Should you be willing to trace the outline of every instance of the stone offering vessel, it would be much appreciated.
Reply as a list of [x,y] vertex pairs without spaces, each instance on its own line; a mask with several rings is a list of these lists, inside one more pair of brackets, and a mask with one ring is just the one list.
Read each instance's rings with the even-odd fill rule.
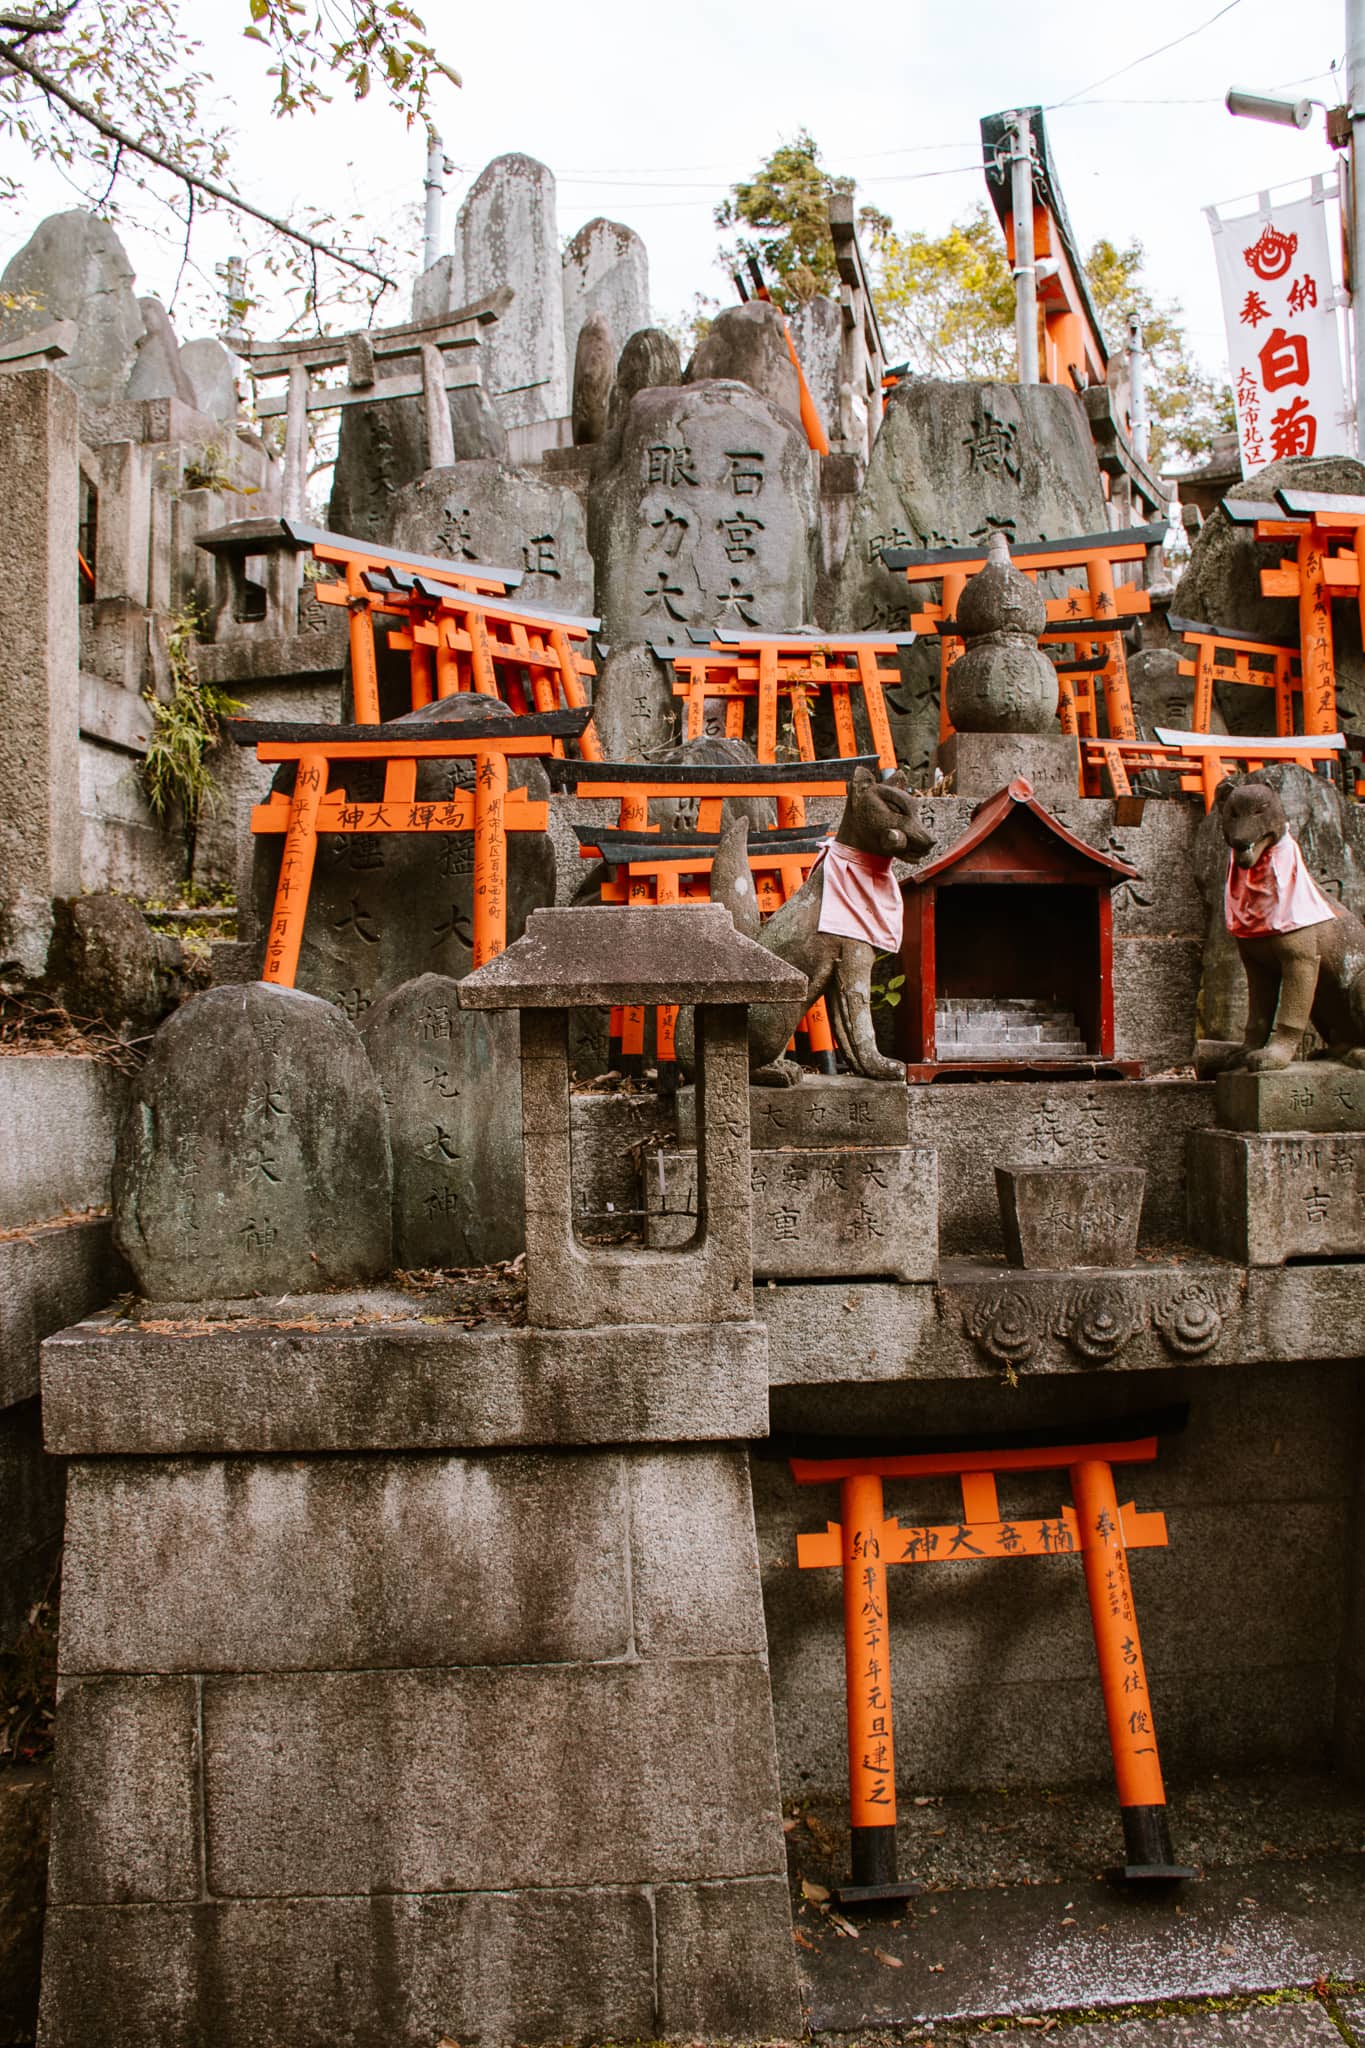
[[967,582],[957,607],[957,626],[967,649],[949,671],[947,682],[948,713],[957,732],[1049,733],[1055,728],[1059,692],[1055,671],[1036,643],[1046,624],[1046,602],[1035,584],[1011,564],[1005,535],[997,531],[990,540],[987,565]]

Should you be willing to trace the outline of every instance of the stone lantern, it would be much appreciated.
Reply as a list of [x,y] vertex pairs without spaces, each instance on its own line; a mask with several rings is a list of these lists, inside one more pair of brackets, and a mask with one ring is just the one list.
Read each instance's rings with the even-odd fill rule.
[[953,730],[939,748],[939,766],[955,779],[958,795],[990,796],[1017,775],[1025,775],[1040,795],[1056,798],[1079,793],[1079,750],[1075,738],[1057,732],[1058,685],[1056,671],[1037,643],[1047,623],[1046,601],[1035,583],[1012,565],[1004,533],[991,536],[986,565],[968,581],[957,604],[956,629],[966,649],[948,671],[946,686],[948,719]]

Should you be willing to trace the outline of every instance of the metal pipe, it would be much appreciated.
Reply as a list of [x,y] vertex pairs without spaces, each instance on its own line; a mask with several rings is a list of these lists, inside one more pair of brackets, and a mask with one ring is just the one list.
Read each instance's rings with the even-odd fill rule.
[[1013,113],[1012,146],[1010,152],[1014,241],[1014,278],[1016,290],[1016,315],[1017,372],[1019,384],[1037,384],[1039,379],[1035,258],[1033,219],[1033,150],[1030,119],[1025,111]]
[[429,126],[425,181],[425,206],[423,267],[428,270],[439,260],[441,252],[441,217],[444,183],[445,161],[442,139],[433,126]]
[[1365,208],[1365,181],[1360,158],[1361,123],[1365,120],[1365,0],[1346,0],[1347,88],[1352,140],[1342,174],[1348,181],[1353,346],[1356,401],[1356,432],[1358,452],[1365,447],[1365,436],[1362,432],[1362,394],[1365,390]]

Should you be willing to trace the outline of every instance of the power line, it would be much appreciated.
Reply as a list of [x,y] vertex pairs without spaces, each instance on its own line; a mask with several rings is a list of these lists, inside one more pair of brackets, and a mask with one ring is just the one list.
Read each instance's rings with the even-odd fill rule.
[[1241,0],[1227,0],[1225,4],[1206,20],[1190,30],[1069,95],[1062,100],[1048,105],[1044,111],[1054,111],[1090,93],[1163,54],[1185,43],[1202,33],[1241,4]]

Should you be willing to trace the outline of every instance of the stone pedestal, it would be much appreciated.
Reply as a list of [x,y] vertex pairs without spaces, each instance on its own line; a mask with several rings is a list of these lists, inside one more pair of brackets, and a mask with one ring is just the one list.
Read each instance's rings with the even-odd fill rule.
[[1142,1168],[1095,1165],[1083,1167],[1024,1166],[995,1168],[1007,1256],[1013,1266],[1046,1270],[1130,1267],[1135,1259],[1146,1174]]
[[[908,1147],[829,1146],[762,1148],[750,1160],[753,1231],[753,1270],[755,1279],[830,1279],[888,1277],[903,1282],[934,1280],[938,1267],[937,1154]],[[697,1228],[696,1155],[691,1150],[644,1154],[643,1171],[647,1243],[657,1247],[685,1245]]]
[[1265,1132],[1365,1132],[1365,1071],[1334,1062],[1322,1061],[1299,1063],[1270,1073],[1230,1072],[1217,1075],[1215,1090],[1216,1119],[1221,1128]]
[[1320,1259],[1360,1255],[1365,1249],[1365,1133],[1251,1132],[1215,1129],[1198,1132],[1189,1140],[1187,1181],[1190,1231],[1196,1241],[1221,1255],[1250,1265],[1274,1266],[1295,1258]]
[[[211,2040],[220,2048],[430,2048],[435,2041],[784,2037],[800,2033],[769,1681],[745,1437],[766,1427],[766,1352],[761,1327],[560,1332],[434,1324],[423,1299],[395,1326],[388,1296],[356,1302],[354,1319],[281,1330],[225,1323],[89,1325],[48,1350],[51,1448],[70,1455],[59,1746],[41,2025],[47,2048]],[[696,1443],[698,1427],[733,1441]]]
[[1077,798],[1080,784],[1079,742],[1073,736],[1057,733],[955,732],[937,748],[937,764],[946,777],[953,777],[955,794],[974,799],[991,797],[1017,776],[1025,777],[1040,801],[1049,802]]

